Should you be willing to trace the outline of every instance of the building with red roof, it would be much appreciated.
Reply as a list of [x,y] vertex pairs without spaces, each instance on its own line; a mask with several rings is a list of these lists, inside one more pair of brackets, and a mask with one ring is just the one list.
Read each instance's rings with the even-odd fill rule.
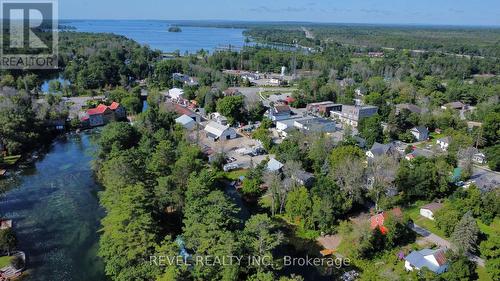
[[390,215],[397,219],[402,219],[403,215],[402,210],[398,207],[399,208],[395,208],[388,212],[383,212],[373,216],[370,219],[370,226],[372,230],[379,228],[382,234],[387,234],[388,230],[384,225],[385,220],[387,220]]
[[116,120],[124,119],[126,117],[126,113],[125,109],[117,102],[113,102],[110,106],[104,104],[100,104],[95,108],[88,109],[80,119],[83,122],[87,123],[88,126],[93,127],[105,125],[111,121]]

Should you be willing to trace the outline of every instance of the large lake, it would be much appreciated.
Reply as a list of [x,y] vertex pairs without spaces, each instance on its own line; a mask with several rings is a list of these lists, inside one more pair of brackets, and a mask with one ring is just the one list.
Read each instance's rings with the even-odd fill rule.
[[154,49],[158,49],[164,52],[172,52],[178,50],[182,53],[187,52],[194,53],[201,49],[207,50],[211,52],[217,47],[230,45],[238,47],[242,47],[245,43],[245,38],[243,35],[243,29],[220,28],[196,27],[181,27],[182,32],[168,32],[168,28],[176,23],[167,21],[142,20],[144,21],[135,20],[76,20],[74,21],[64,21],[63,24],[76,27],[78,32],[107,33],[112,33],[125,36],[136,41],[141,44],[146,44]]

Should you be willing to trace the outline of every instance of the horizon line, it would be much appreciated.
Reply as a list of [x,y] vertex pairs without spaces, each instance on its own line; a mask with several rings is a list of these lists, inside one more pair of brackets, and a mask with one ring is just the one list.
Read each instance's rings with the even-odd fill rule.
[[277,24],[281,23],[288,24],[298,24],[321,25],[361,25],[384,26],[411,26],[434,27],[450,27],[489,28],[500,29],[500,24],[496,25],[472,24],[465,24],[419,23],[395,23],[353,22],[327,22],[317,21],[283,20],[244,20],[222,19],[117,19],[93,19],[89,18],[85,19],[84,18],[76,19],[67,18],[65,19],[59,18],[58,21],[145,21],[188,22],[214,22],[237,23],[270,23]]

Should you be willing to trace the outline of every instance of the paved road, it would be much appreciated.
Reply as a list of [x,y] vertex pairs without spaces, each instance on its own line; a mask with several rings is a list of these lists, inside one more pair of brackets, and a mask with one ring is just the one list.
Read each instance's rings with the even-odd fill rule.
[[[449,241],[442,238],[429,231],[426,229],[414,224],[412,228],[416,233],[420,235],[427,241],[431,243],[433,243],[443,248],[451,249],[453,246]],[[485,261],[479,257],[476,256],[468,253],[467,257],[472,261],[478,264],[479,266],[484,267],[485,263]]]

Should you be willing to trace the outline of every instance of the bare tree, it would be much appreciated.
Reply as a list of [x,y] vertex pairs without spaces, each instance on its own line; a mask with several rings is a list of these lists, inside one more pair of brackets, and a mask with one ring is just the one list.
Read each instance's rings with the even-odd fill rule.
[[369,162],[367,171],[368,177],[368,188],[370,192],[371,196],[375,203],[375,207],[378,212],[379,209],[378,203],[380,199],[383,194],[387,194],[390,189],[394,188],[394,181],[396,177],[399,166],[399,160],[395,157],[388,155],[384,155],[376,158]]
[[268,195],[271,199],[271,209],[273,217],[276,213],[277,210],[281,214],[284,207],[286,198],[286,191],[283,184],[280,174],[276,172],[273,172],[265,174],[264,179],[265,184],[268,186]]
[[348,157],[344,160],[342,165],[338,165],[332,173],[334,179],[342,190],[352,199],[361,203],[362,199],[362,191],[365,189],[366,183],[365,169],[363,161],[361,159],[352,157]]
[[464,147],[466,148],[461,148],[457,153],[457,159],[458,159],[463,170],[464,174],[466,177],[470,177],[472,175],[473,171],[473,159],[474,155],[478,153],[480,151],[476,148],[472,147]]

